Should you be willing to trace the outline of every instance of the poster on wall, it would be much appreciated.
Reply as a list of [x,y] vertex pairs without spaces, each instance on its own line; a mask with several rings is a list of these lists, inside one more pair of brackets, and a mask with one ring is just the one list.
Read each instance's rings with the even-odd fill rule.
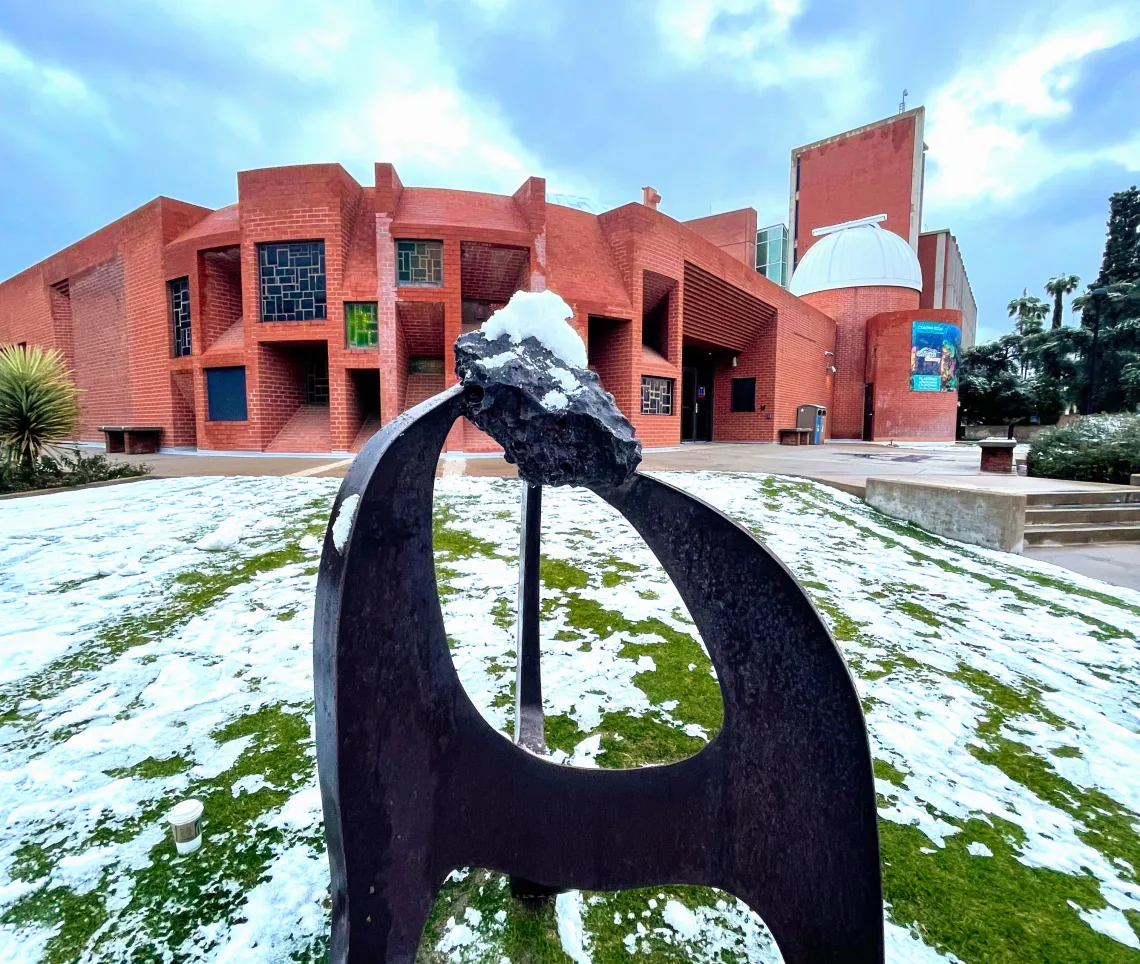
[[960,329],[951,323],[916,321],[912,323],[912,338],[910,380],[910,387],[912,391],[950,392],[958,389],[958,368],[960,349]]

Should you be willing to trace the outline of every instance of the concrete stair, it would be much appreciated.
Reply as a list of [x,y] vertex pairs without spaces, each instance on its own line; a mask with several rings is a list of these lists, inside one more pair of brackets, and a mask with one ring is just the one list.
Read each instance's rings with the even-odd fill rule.
[[1024,532],[1025,546],[1069,544],[1119,543],[1140,543],[1140,487],[1102,490],[1028,494]]
[[371,417],[365,420],[350,447],[349,451],[352,453],[358,453],[373,435],[380,430],[381,426],[379,417]]
[[330,411],[328,405],[301,405],[266,448],[266,452],[286,453],[331,452]]

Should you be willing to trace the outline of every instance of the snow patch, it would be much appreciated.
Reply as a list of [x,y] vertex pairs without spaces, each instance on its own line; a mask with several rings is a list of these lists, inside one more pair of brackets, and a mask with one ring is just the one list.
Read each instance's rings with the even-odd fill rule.
[[562,949],[576,964],[592,964],[592,959],[587,950],[587,940],[584,928],[582,912],[582,897],[579,891],[568,891],[559,894],[556,899],[557,928]]
[[518,344],[528,337],[533,337],[568,365],[582,369],[587,368],[587,352],[581,338],[568,322],[573,316],[573,309],[559,296],[549,289],[538,293],[519,291],[513,295],[507,305],[495,312],[481,327],[487,339],[492,341],[506,334],[512,343]]
[[338,552],[343,554],[351,529],[360,500],[359,494],[352,494],[344,499],[340,506],[332,526],[332,533],[334,545]]
[[984,843],[975,841],[967,845],[967,852],[974,856],[992,857],[994,852]]
[[663,912],[663,917],[666,923],[684,940],[688,941],[694,939],[698,930],[698,922],[694,912],[678,901],[671,899],[665,905]]
[[248,521],[239,516],[232,516],[224,521],[214,530],[196,543],[196,548],[206,551],[218,551],[232,549],[241,541],[248,526]]

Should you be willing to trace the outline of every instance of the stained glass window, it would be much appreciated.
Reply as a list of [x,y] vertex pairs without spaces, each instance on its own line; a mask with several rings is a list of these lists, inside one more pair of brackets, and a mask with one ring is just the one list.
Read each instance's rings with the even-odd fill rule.
[[192,352],[191,335],[191,320],[188,276],[168,281],[168,302],[173,335],[173,357],[189,356]]
[[641,413],[647,415],[672,415],[673,386],[674,380],[669,378],[642,376],[641,383],[642,398]]
[[378,343],[378,311],[376,302],[347,302],[344,307],[344,312],[346,331],[346,343],[348,348],[367,348],[376,347]]
[[258,250],[261,320],[267,322],[312,321],[325,320],[327,310],[326,297],[325,248],[323,240],[259,244]]
[[396,240],[397,285],[442,287],[442,242],[426,240]]

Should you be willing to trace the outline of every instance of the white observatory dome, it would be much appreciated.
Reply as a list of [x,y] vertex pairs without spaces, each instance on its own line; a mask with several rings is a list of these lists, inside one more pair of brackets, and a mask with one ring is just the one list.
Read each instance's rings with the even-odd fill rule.
[[789,287],[792,294],[801,296],[821,291],[853,287],[878,286],[906,287],[922,291],[921,268],[915,252],[905,240],[893,232],[880,228],[878,222],[886,219],[886,214],[869,217],[813,230],[813,235],[822,238],[809,248],[795,269]]

